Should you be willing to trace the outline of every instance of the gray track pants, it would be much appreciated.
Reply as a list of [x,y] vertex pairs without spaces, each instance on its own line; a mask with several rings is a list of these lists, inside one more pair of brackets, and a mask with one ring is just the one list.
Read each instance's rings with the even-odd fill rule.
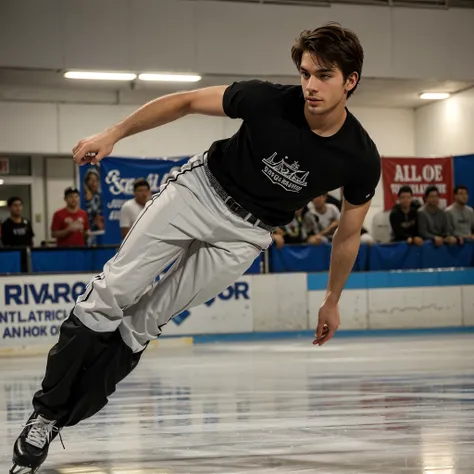
[[[196,155],[180,171],[176,172],[145,207],[127,236],[116,256],[106,263],[102,273],[91,280],[83,295],[77,299],[73,314],[89,329],[99,332],[109,332],[118,328],[125,343],[135,352],[143,350],[145,343],[159,336],[161,329],[170,319],[188,308],[202,304],[223,291],[246,271],[260,252],[268,247],[272,241],[270,232],[249,223],[229,210],[211,186],[205,172],[204,155]],[[156,283],[156,278],[174,261],[174,266]]]

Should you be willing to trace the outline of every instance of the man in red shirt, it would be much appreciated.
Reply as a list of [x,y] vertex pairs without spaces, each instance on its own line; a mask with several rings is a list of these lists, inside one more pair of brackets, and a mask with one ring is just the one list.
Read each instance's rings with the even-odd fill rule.
[[73,187],[67,187],[64,193],[64,197],[66,204],[65,208],[57,210],[54,214],[51,227],[52,237],[57,239],[57,247],[85,246],[85,239],[89,230],[88,217],[86,212],[79,208],[79,191]]

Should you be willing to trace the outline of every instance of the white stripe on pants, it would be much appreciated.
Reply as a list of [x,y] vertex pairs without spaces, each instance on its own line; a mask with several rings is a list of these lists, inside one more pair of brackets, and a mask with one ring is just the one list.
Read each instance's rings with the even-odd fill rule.
[[[162,187],[140,214],[117,254],[105,264],[102,274],[91,280],[85,292],[77,300],[73,313],[86,327],[98,332],[110,332],[118,328],[125,343],[135,352],[141,351],[147,341],[154,339],[161,333],[161,328],[174,316],[186,309],[204,303],[224,290],[246,271],[261,251],[267,248],[272,242],[271,233],[250,224],[229,210],[212,188],[205,173],[203,155],[196,155]],[[173,262],[173,266],[159,282],[155,279]]]

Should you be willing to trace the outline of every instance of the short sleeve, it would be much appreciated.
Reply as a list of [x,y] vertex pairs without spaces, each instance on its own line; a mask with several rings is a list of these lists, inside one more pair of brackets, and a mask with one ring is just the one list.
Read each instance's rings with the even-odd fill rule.
[[84,219],[84,230],[90,230],[89,221],[87,213],[84,210],[84,215],[83,213]]
[[340,216],[341,214],[339,210],[335,205],[331,205],[332,210],[333,214],[333,221],[338,221],[340,220]]
[[360,166],[353,180],[344,186],[344,197],[350,204],[357,205],[362,205],[368,202],[374,197],[376,188],[380,180],[381,168],[380,156],[377,154],[370,157],[370,161],[364,166]]
[[29,236],[32,238],[35,237],[34,231],[33,230],[32,225],[30,221],[28,221],[28,224],[27,224]]
[[262,111],[262,104],[273,97],[273,92],[275,87],[272,83],[256,80],[234,82],[225,90],[223,98],[223,107],[225,114],[229,117],[234,119],[239,118],[245,120],[250,120],[258,116]]
[[122,207],[120,214],[120,228],[129,228],[133,225],[132,219],[130,213],[130,209],[126,202]]
[[51,227],[51,231],[57,231],[62,230],[62,225],[63,221],[60,214],[56,211],[53,216]]

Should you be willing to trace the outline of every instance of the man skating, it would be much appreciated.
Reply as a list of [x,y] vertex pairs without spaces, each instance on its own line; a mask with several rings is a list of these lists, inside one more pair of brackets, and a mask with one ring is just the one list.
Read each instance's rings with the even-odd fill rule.
[[[231,138],[214,142],[208,151],[192,158],[180,171],[173,174],[140,214],[115,257],[105,264],[103,272],[91,281],[62,326],[58,343],[51,349],[42,386],[33,398],[34,412],[15,445],[12,473],[32,473],[45,461],[50,443],[61,427],[71,426],[96,413],[104,406],[117,384],[133,370],[148,342],[161,334],[162,327],[183,310],[203,303],[222,291],[242,275],[262,250],[271,245],[273,229],[291,222],[294,212],[315,197],[340,187],[344,188],[344,203],[338,228],[334,236],[327,292],[320,309],[314,344],[322,345],[331,339],[339,325],[338,301],[359,249],[361,228],[380,176],[380,158],[376,147],[362,126],[346,108],[346,102],[359,83],[363,61],[363,50],[355,34],[334,23],[312,31],[303,32],[292,49],[292,58],[301,76],[301,87],[278,85],[255,80],[168,95],[146,104],[123,121],[103,132],[80,141],[74,149],[74,159],[77,164],[97,163],[112,153],[114,145],[123,138],[173,121],[192,113],[243,119],[242,127]],[[173,262],[172,267],[157,284],[155,277]]]

